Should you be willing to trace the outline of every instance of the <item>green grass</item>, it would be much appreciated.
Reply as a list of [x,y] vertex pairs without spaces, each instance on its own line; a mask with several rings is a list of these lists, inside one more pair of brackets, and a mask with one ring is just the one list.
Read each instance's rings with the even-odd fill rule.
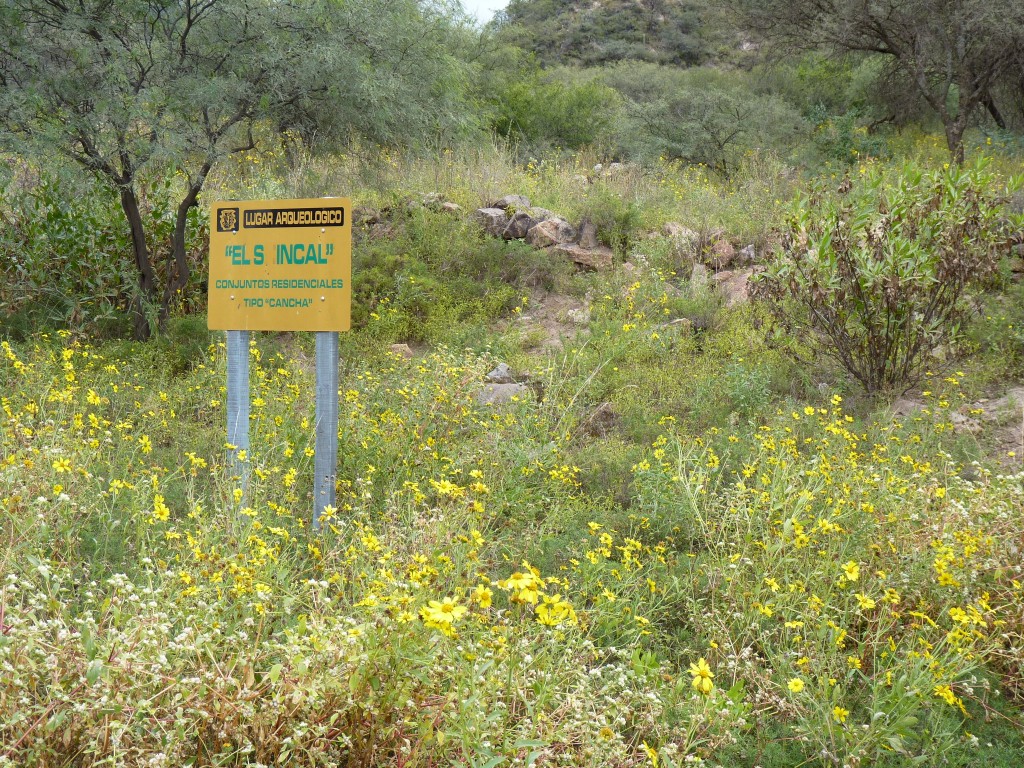
[[[1018,550],[1024,540],[1021,475],[1000,476],[981,446],[952,433],[950,413],[1019,371],[1012,303],[968,331],[974,345],[959,377],[939,370],[927,381],[929,412],[893,423],[883,401],[866,399],[824,356],[800,367],[763,339],[763,318],[754,308],[724,308],[712,293],[690,289],[684,255],[644,231],[704,211],[745,236],[766,231],[776,190],[754,184],[686,189],[682,170],[638,171],[574,192],[570,166],[522,168],[484,153],[415,164],[396,158],[368,170],[347,157],[318,167],[320,175],[236,178],[237,187],[313,195],[346,184],[374,203],[436,188],[468,207],[500,192],[526,191],[547,207],[601,212],[621,254],[644,268],[581,276],[520,245],[491,241],[461,220],[422,210],[395,215],[389,237],[365,237],[356,248],[356,329],[342,338],[338,508],[321,535],[310,532],[314,405],[313,338],[305,334],[255,334],[250,356],[253,410],[249,489],[238,499],[225,462],[225,351],[198,318],[177,318],[164,339],[142,345],[63,332],[14,334],[0,352],[0,623],[0,766],[653,765],[779,766],[880,765],[1017,766],[1022,749],[1021,565]],[[526,348],[515,319],[547,290],[572,293],[590,303],[588,331],[553,353]],[[480,407],[474,395],[499,359],[529,373],[542,387],[503,408]],[[714,676],[706,694],[693,685],[701,659]],[[412,361],[386,351],[396,340],[414,343]],[[587,421],[604,402],[614,414],[597,430]],[[660,183],[659,174],[676,174],[677,190]]]

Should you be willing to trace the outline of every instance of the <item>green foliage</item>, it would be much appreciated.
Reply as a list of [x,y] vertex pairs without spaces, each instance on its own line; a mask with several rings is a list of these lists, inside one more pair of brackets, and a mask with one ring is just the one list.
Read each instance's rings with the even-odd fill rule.
[[815,110],[811,118],[815,122],[814,143],[821,156],[827,160],[851,166],[868,158],[887,158],[888,148],[884,137],[876,133],[872,134],[863,124],[863,116],[856,110],[851,110],[841,115],[828,115],[822,110]]
[[1007,380],[1018,381],[1024,379],[1024,282],[1018,281],[1007,286],[1002,293],[987,296],[977,317],[965,328],[965,337],[970,346],[971,352],[979,356],[981,364],[986,367],[989,381],[993,384]]
[[125,255],[131,252],[131,245],[123,226],[122,213],[101,185],[72,172],[49,174],[31,180],[32,171],[25,167],[21,181],[8,187],[0,205],[4,225],[0,230],[0,333],[24,338],[41,329],[70,326],[95,331],[126,307],[131,296],[130,289],[126,292]]
[[495,84],[495,90],[487,96],[494,104],[493,128],[497,134],[506,138],[524,142],[532,149],[557,148],[577,149],[596,143],[604,137],[615,120],[620,107],[615,91],[593,80],[574,83],[562,81],[539,70],[528,69]]
[[925,171],[909,165],[894,173],[875,166],[838,196],[821,189],[800,199],[788,223],[783,250],[757,284],[757,293],[767,300],[785,332],[814,334],[823,346],[870,393],[885,389],[903,390],[918,380],[935,348],[955,340],[964,317],[969,313],[964,290],[992,275],[1008,242],[1008,230],[999,206],[1005,201],[1008,187],[979,164],[972,168]]
[[206,361],[212,339],[212,335],[207,326],[206,318],[202,315],[171,317],[163,335],[166,342],[169,367],[172,374],[179,375]]
[[[132,332],[124,326],[125,316],[138,293],[131,265],[132,244],[120,210],[105,183],[72,167],[21,163],[16,179],[6,187],[0,201],[0,213],[8,224],[0,233],[0,272],[4,276],[0,294],[0,329],[21,338],[41,329],[68,328],[102,336],[116,336]],[[157,255],[171,252],[176,216],[174,201],[176,191],[173,177],[157,178],[143,188],[144,200],[140,213],[146,225],[147,249]],[[184,248],[191,275],[174,297],[173,308],[180,312],[192,312],[205,306],[204,275],[206,218],[196,207],[184,217]],[[168,264],[161,259],[156,273],[165,279]]]
[[749,418],[764,411],[771,399],[770,378],[764,366],[751,365],[740,359],[731,363],[725,370],[724,381],[727,393],[735,409],[740,415]]
[[787,55],[816,50],[877,54],[885,59],[889,72],[898,74],[905,91],[913,92],[943,122],[947,147],[954,162],[964,162],[964,133],[977,113],[985,108],[999,126],[1006,125],[994,101],[996,85],[1016,82],[1024,47],[1024,14],[1016,0],[960,0],[954,3],[937,0],[916,0],[890,5],[875,5],[851,0],[729,0],[738,21],[754,34],[765,36]]
[[[522,243],[485,237],[477,225],[420,208],[398,223],[390,239],[370,239],[355,248],[353,274],[353,324],[357,327],[369,326],[380,343],[404,341],[447,341],[460,346],[475,346],[486,334],[485,325],[518,305],[524,290],[532,286],[553,286],[569,269]],[[463,333],[462,338],[453,338],[452,333]]]
[[605,183],[597,183],[590,187],[584,205],[584,216],[590,219],[596,228],[599,241],[624,255],[628,253],[633,243],[639,236],[644,220],[642,209],[635,199],[626,199],[618,192]]
[[607,71],[604,80],[626,98],[626,116],[617,139],[627,154],[649,161],[660,158],[704,165],[725,176],[735,172],[745,156],[756,150],[786,149],[802,126],[800,116],[780,98],[757,94],[740,75],[708,69],[682,70],[637,63],[624,63]]
[[596,65],[630,59],[677,65],[692,65],[704,56],[704,44],[701,38],[700,4],[689,0],[645,0],[641,3],[618,0],[579,1],[575,0],[511,0],[503,13],[499,29],[504,38],[533,53],[546,65],[570,63]]

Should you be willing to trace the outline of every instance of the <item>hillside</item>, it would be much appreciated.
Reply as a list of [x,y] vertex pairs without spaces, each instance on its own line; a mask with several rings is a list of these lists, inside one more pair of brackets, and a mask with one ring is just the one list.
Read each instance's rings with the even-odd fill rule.
[[688,0],[511,0],[500,21],[502,32],[513,43],[536,54],[544,64],[572,64],[595,65],[625,60],[639,60],[666,64],[689,65],[698,63],[705,55],[706,43],[702,33],[705,15],[699,3]]

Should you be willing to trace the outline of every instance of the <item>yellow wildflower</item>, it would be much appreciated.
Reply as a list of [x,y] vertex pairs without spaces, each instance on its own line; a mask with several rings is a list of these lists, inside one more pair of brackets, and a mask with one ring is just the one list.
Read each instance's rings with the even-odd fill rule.
[[692,684],[695,689],[705,695],[709,694],[714,687],[712,682],[714,675],[705,659],[702,656],[696,663],[689,666],[689,672],[693,677]]

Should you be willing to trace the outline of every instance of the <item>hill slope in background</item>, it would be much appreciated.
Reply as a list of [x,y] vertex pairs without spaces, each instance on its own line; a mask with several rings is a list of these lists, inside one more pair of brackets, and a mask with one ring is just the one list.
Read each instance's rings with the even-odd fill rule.
[[594,65],[630,59],[666,64],[691,65],[699,63],[705,57],[706,43],[702,32],[704,21],[703,4],[692,0],[512,0],[499,19],[502,32],[510,42],[535,53],[544,65],[571,64]]

